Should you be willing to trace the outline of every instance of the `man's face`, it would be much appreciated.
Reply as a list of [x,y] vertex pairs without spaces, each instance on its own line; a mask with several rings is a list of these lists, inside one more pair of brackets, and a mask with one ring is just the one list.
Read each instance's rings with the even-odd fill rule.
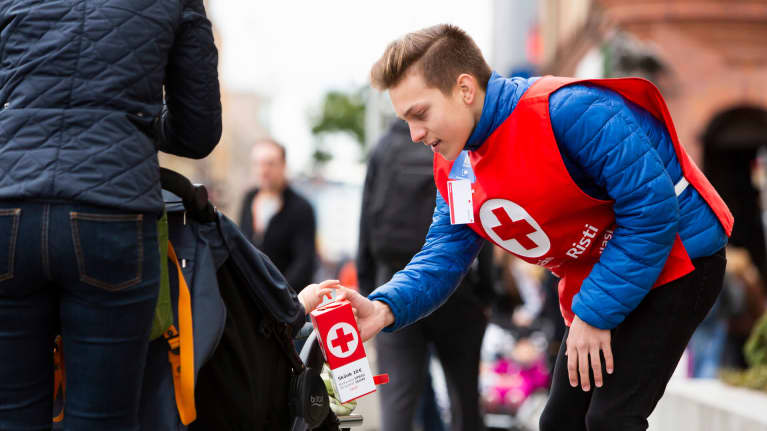
[[269,143],[260,143],[254,146],[252,156],[255,174],[259,185],[264,191],[280,191],[284,187],[285,181],[285,163],[282,157],[281,149]]
[[453,91],[448,97],[438,89],[428,87],[420,71],[412,70],[394,87],[390,88],[390,96],[397,116],[407,121],[410,128],[412,142],[421,142],[450,161],[455,160],[463,149],[475,125],[474,117],[470,106],[466,104],[458,86],[455,86]]

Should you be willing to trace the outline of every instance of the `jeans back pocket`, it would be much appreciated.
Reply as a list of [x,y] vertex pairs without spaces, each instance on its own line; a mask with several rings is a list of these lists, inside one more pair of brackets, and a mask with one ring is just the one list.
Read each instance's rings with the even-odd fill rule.
[[14,264],[19,225],[19,221],[22,209],[16,208],[14,209],[0,209],[0,282],[14,278]]
[[84,283],[110,291],[118,291],[139,284],[142,280],[144,255],[143,242],[143,214],[99,214],[76,212],[70,212],[70,219],[73,239],[80,280]]

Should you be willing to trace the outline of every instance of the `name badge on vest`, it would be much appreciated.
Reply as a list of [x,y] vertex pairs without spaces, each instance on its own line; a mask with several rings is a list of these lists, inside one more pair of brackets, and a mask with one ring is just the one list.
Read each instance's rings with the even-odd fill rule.
[[474,222],[474,215],[472,198],[471,181],[465,180],[453,180],[447,182],[448,200],[450,211],[450,216],[451,224],[465,224]]
[[451,180],[447,181],[448,199],[450,214],[451,224],[465,224],[474,222],[474,216],[471,185],[476,179],[468,156],[468,152],[463,150],[453,164],[449,177]]

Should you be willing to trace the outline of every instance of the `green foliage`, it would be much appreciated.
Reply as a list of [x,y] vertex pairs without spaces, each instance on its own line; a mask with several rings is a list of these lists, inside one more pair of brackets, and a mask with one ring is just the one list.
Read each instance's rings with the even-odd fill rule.
[[738,386],[767,392],[767,365],[757,365],[743,371],[737,370],[722,370],[719,377],[726,383],[734,386]]
[[730,370],[723,370],[721,373],[721,379],[725,382],[731,385],[740,386],[763,391],[767,391],[767,315],[765,313],[755,325],[749,338],[744,348],[744,353],[750,368],[744,371]]
[[323,140],[324,135],[331,133],[348,133],[363,149],[365,144],[365,125],[366,87],[353,92],[346,92],[335,90],[327,92],[324,96],[320,112],[311,119],[312,133],[316,138],[314,156],[315,162],[319,164],[326,162],[332,158],[331,152],[324,148],[325,144]]
[[753,328],[749,338],[744,347],[744,354],[750,366],[754,367],[760,365],[767,366],[767,312],[756,323]]
[[332,158],[332,154],[326,151],[320,149],[316,149],[313,153],[313,159],[318,163],[324,163],[330,161]]

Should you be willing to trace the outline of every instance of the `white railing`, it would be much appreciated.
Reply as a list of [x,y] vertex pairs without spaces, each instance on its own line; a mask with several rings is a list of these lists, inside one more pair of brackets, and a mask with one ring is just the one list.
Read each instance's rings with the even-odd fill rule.
[[649,431],[767,431],[767,393],[729,386],[718,380],[704,379],[672,378],[667,387],[665,394],[649,419]]

